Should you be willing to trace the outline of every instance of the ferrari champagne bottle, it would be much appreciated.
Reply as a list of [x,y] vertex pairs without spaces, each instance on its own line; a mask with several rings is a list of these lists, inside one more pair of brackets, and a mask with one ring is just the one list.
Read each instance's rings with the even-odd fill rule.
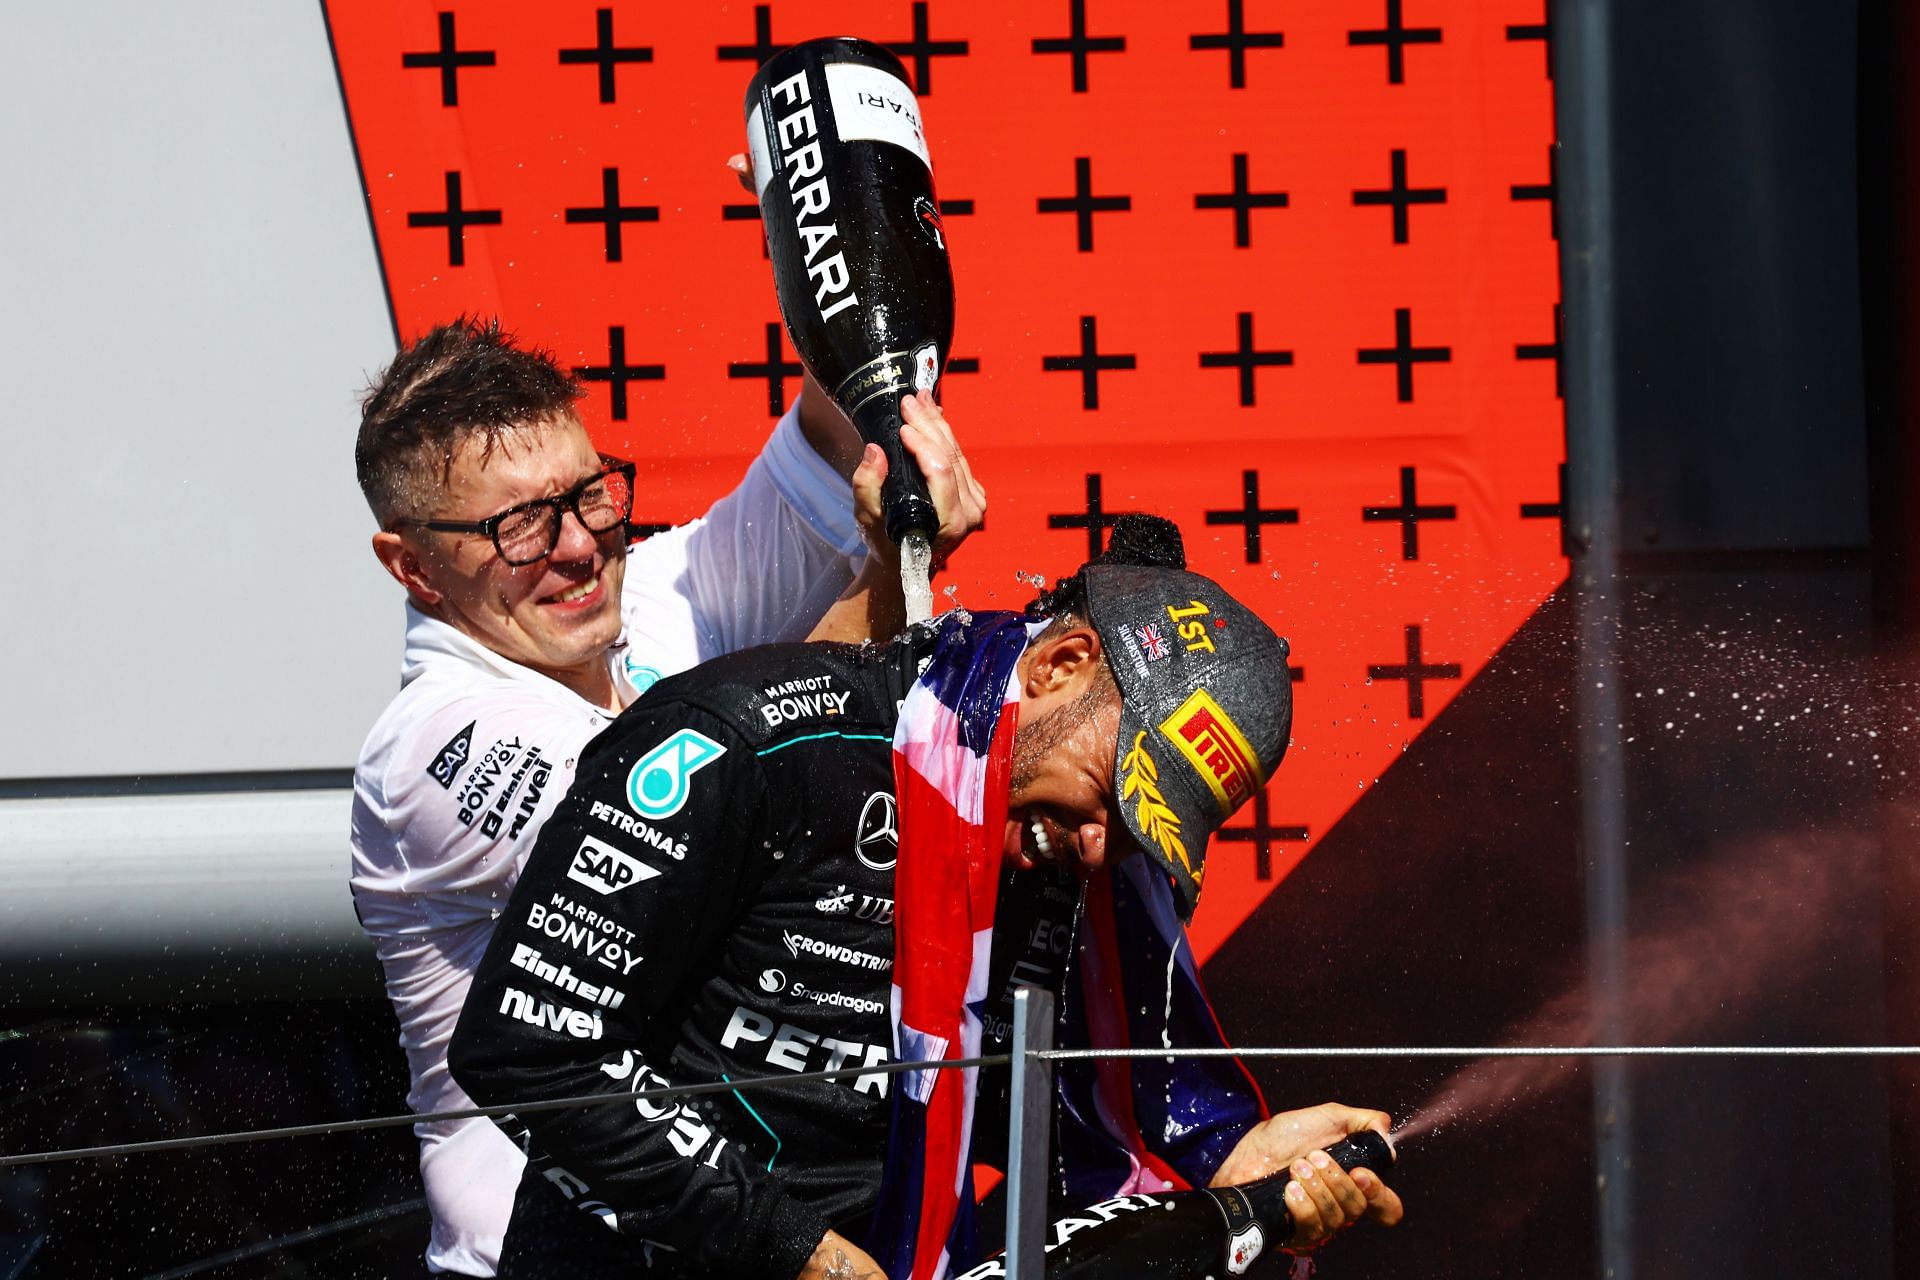
[[[1045,1280],[1222,1280],[1246,1274],[1264,1254],[1279,1252],[1287,1243],[1293,1224],[1283,1196],[1289,1177],[1283,1173],[1244,1186],[1118,1197],[1053,1222],[1046,1239]],[[1329,1148],[1328,1154],[1348,1171],[1362,1165],[1378,1173],[1392,1166],[1394,1155],[1390,1144],[1377,1133],[1365,1130]],[[1006,1275],[1004,1256],[998,1256],[960,1274],[955,1280],[985,1280]]]
[[744,102],[753,169],[781,310],[801,360],[851,417],[863,437],[886,450],[889,472],[883,493],[889,535],[898,544],[911,529],[930,536],[938,525],[923,477],[900,444],[900,401],[917,390],[936,390],[949,352],[953,317],[952,277],[918,106],[900,61],[879,45],[852,38],[831,38],[798,44],[767,60],[752,80]]

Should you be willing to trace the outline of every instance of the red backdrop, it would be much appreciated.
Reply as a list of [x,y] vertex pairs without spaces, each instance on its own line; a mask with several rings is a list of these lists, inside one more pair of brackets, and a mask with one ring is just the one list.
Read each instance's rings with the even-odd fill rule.
[[682,5],[467,0],[333,0],[325,6],[397,329],[406,336],[460,313],[494,313],[595,380],[583,413],[601,447],[643,461],[640,521],[693,517],[734,481],[797,383],[790,344],[767,356],[778,311],[750,203],[722,162],[744,148],[741,97],[759,58],[786,42],[849,32],[893,46],[919,91],[956,272],[959,322],[943,399],[993,500],[988,528],[964,550],[947,582],[972,607],[1020,607],[1033,593],[1025,578],[1069,572],[1088,554],[1102,514],[1151,510],[1181,523],[1192,563],[1267,615],[1294,645],[1295,743],[1268,791],[1214,843],[1193,940],[1209,956],[1567,574],[1561,550],[1556,249],[1552,223],[1552,106],[1543,0],[1043,0],[1019,4],[918,0]]

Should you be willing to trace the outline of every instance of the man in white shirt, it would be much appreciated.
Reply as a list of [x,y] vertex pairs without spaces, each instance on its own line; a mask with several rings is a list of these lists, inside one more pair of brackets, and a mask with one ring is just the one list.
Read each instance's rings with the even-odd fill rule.
[[[878,526],[883,461],[811,381],[735,488],[699,519],[627,548],[636,467],[598,454],[573,409],[580,385],[546,353],[522,349],[494,323],[463,321],[437,328],[401,352],[367,393],[355,456],[360,483],[378,522],[374,554],[408,594],[402,688],[371,730],[355,772],[351,885],[361,924],[376,944],[412,1074],[409,1106],[423,1114],[472,1106],[447,1072],[446,1049],[472,976],[536,833],[570,784],[580,748],[655,680],[736,648],[782,640],[887,638],[902,622],[897,561]],[[436,1274],[492,1276],[525,1157],[490,1120],[422,1122],[422,1175],[434,1224],[426,1264]],[[903,441],[922,466],[943,524],[938,550],[949,551],[983,518],[985,499],[938,408],[924,395],[905,402]],[[611,932],[596,958],[615,973],[637,961]],[[864,529],[876,550],[862,559]]]

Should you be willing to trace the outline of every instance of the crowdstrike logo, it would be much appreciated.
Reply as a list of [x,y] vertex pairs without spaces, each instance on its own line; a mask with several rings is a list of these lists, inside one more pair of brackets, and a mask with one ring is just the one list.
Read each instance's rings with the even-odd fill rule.
[[856,832],[855,854],[862,864],[876,871],[885,871],[894,868],[898,858],[897,810],[894,796],[886,792],[876,792],[869,795],[862,809]]
[[790,953],[796,958],[805,953],[860,968],[877,971],[891,969],[891,959],[842,945],[823,942],[800,933],[784,932],[783,939]]

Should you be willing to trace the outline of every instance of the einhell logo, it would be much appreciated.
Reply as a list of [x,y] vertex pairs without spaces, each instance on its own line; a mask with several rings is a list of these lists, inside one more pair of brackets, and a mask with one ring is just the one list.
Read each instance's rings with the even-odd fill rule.
[[1256,753],[1230,718],[1203,689],[1198,689],[1171,715],[1159,725],[1161,731],[1191,763],[1213,793],[1223,814],[1230,814],[1265,783]]

